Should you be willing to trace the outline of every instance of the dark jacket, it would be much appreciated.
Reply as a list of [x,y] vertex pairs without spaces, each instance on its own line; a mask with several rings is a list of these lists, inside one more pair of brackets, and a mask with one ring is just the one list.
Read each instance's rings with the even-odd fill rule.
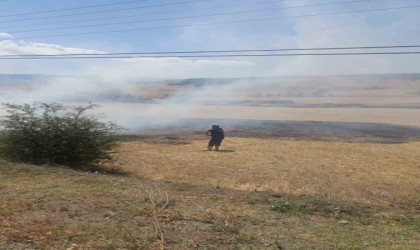
[[226,137],[224,137],[224,132],[222,128],[216,128],[218,129],[213,129],[209,130],[207,134],[213,138],[214,139],[218,140],[222,140]]

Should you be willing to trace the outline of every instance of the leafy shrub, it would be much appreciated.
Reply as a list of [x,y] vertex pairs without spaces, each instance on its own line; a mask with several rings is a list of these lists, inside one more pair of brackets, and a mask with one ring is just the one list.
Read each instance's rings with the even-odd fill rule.
[[9,160],[37,164],[52,164],[65,165],[73,167],[83,167],[97,163],[102,160],[112,159],[109,151],[116,146],[116,132],[120,129],[113,123],[105,123],[100,121],[101,116],[87,113],[97,106],[91,104],[86,106],[72,107],[67,107],[57,104],[36,103],[31,105],[29,104],[20,105],[12,104],[2,104],[7,113],[0,121],[1,134],[0,141],[2,155]]

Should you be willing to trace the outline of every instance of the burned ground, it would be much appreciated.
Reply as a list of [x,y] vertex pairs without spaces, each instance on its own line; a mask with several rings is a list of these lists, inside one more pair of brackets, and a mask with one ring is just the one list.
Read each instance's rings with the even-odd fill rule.
[[[288,122],[280,121],[231,120],[227,119],[217,119],[217,122],[222,125],[228,137],[257,138],[298,139],[305,140],[359,142],[401,143],[420,140],[420,127],[367,123],[349,123],[309,121],[292,121]],[[144,140],[151,142],[184,143],[191,139],[198,139],[202,138],[203,133],[212,123],[216,119],[182,119],[175,121],[170,126],[149,127],[146,132],[127,135],[121,138],[132,140]],[[201,127],[201,131],[196,129]]]

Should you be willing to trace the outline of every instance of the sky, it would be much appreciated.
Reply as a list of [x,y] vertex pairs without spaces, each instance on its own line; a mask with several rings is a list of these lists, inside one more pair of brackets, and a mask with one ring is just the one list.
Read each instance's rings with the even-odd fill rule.
[[[0,0],[0,55],[73,53],[120,52],[264,49],[396,45],[420,45],[420,8],[307,17],[282,18],[293,16],[405,6],[420,6],[420,0],[381,0],[359,1],[331,5],[293,8],[297,6],[329,3],[346,2],[351,0],[293,0],[289,1],[241,0],[222,1],[218,0],[155,0],[143,1],[113,0],[65,1],[43,0]],[[313,56],[262,58],[203,58],[187,59],[183,58],[82,60],[41,61],[22,60],[18,61],[0,60],[0,74],[47,74],[70,75],[93,75],[113,79],[123,79],[127,77],[152,78],[244,77],[257,76],[308,75],[359,74],[382,73],[419,73],[420,55],[374,55],[372,56],[357,56],[317,57]],[[107,6],[28,15],[24,13],[97,5],[101,4],[116,4]],[[254,19],[277,18],[263,21],[227,23],[233,21]],[[91,32],[103,32],[99,34],[56,36],[58,35]],[[72,28],[72,26],[100,25],[98,24],[114,24],[105,26]],[[274,9],[270,11],[261,11],[236,14],[228,14],[232,12],[252,11]],[[112,32],[112,30],[143,29],[134,31]],[[198,24],[218,22],[223,24],[202,25]],[[154,21],[150,20],[171,18],[179,19]],[[156,28],[168,26],[181,26],[168,28]],[[44,31],[34,31],[40,29],[55,29]],[[117,24],[121,22],[133,22],[129,24]],[[132,2],[123,4],[115,3]]]

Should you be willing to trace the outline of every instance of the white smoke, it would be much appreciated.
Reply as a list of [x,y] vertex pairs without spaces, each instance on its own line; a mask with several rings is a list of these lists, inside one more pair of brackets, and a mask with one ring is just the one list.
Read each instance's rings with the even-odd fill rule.
[[[315,75],[390,73],[401,73],[418,72],[420,56],[399,56],[311,57],[247,58],[235,60],[214,59],[210,60],[173,58],[115,59],[108,60],[30,61],[0,61],[0,74],[27,74],[62,75],[46,79],[36,79],[31,85],[9,85],[0,87],[0,102],[19,102],[43,101],[48,102],[82,102],[100,100],[100,96],[129,98],[140,101],[143,95],[149,95],[151,83],[158,89],[171,89],[169,95],[151,100],[153,105],[140,105],[136,114],[124,113],[124,106],[120,110],[109,108],[110,112],[120,119],[130,116],[138,123],[142,116],[154,119],[158,117],[189,117],[200,110],[196,107],[219,101],[219,104],[240,99],[238,96],[262,92],[266,93],[280,84],[266,79],[259,80],[246,77],[261,76]],[[238,26],[234,29],[220,27],[216,29],[190,28],[181,29],[176,41],[209,49],[297,48],[407,44],[420,40],[420,35],[415,24],[420,22],[420,16],[412,10],[395,11],[349,15],[320,16],[312,18],[283,19],[269,23],[269,27],[278,27],[279,32],[262,35],[251,27],[245,33],[241,33]],[[88,49],[52,44],[22,41],[2,40],[0,44],[0,55],[43,54],[100,53],[100,49]],[[238,77],[242,79],[224,84],[212,84],[194,87],[188,85],[184,88],[165,87],[164,79],[201,78],[229,78]],[[338,5],[336,6],[288,10],[279,12],[280,16],[309,14],[348,10],[348,6]],[[293,90],[299,86],[297,82],[289,79],[281,82],[281,85]],[[356,8],[365,9],[378,6],[374,3],[367,3]],[[399,5],[394,2],[383,2],[381,7]],[[299,5],[292,2],[282,2],[281,6]],[[10,34],[0,33],[1,38],[13,38]],[[318,79],[311,84],[323,82]],[[116,102],[121,100],[105,100]]]

